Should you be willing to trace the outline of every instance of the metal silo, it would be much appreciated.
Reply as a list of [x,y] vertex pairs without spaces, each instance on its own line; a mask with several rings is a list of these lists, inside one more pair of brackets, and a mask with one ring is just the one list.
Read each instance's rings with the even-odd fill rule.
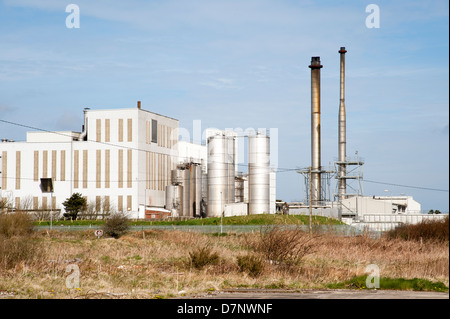
[[182,216],[183,212],[183,187],[180,185],[170,185],[166,186],[166,204],[165,208],[171,211],[172,215],[172,217],[175,217]]
[[249,185],[249,214],[256,214],[269,213],[270,207],[270,177],[269,173],[270,157],[270,142],[268,136],[258,132],[256,135],[249,136],[248,140],[249,162],[249,173],[248,177]]
[[183,212],[182,216],[187,217],[192,216],[191,211],[192,208],[190,204],[190,170],[186,168],[180,168],[182,176],[183,176]]
[[234,163],[234,137],[227,137],[227,136],[218,134],[214,136],[209,137],[207,142],[208,154],[208,163],[207,180],[208,184],[207,193],[207,217],[216,217],[221,216],[226,203],[234,202],[234,183],[235,170]]
[[190,172],[190,204],[189,202],[190,207],[189,212],[190,212],[190,216],[195,217],[200,217],[200,207],[202,196],[202,173],[201,164],[191,163],[190,162],[188,171]]

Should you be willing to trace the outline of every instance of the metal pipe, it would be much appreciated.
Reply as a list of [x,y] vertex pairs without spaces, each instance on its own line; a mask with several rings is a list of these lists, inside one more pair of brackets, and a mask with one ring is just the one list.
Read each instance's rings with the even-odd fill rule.
[[345,54],[346,52],[345,47],[341,47],[339,51],[340,55],[340,105],[339,109],[338,132],[339,130],[338,139],[338,149],[339,173],[338,192],[339,200],[343,200],[345,198],[346,190],[346,178],[345,180],[346,172],[346,131],[346,121],[345,98]]
[[320,107],[320,69],[323,67],[320,62],[320,57],[312,57],[310,66],[311,70],[311,166],[312,170],[311,175],[311,195],[310,200],[313,205],[318,205],[321,200],[321,138],[320,115],[321,112]]

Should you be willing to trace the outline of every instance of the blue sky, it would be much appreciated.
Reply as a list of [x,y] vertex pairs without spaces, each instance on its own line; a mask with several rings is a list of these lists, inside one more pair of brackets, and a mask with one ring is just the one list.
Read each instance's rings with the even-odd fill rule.
[[[124,1],[73,1],[80,7],[80,29],[66,29],[66,6],[71,3],[58,0],[2,0],[0,4],[0,119],[51,130],[81,130],[83,107],[98,109],[133,107],[141,99],[143,108],[179,119],[180,125],[191,131],[194,120],[201,120],[202,128],[278,128],[278,166],[283,169],[310,166],[310,70],[308,66],[312,56],[320,56],[322,61],[322,164],[327,167],[337,156],[337,120],[339,101],[339,48],[344,45],[348,51],[346,60],[347,152],[349,156],[356,152],[366,160],[363,170],[365,180],[438,189],[449,190],[449,82],[448,1],[375,1],[212,0]],[[363,188],[365,195],[384,195],[387,188],[393,195],[412,194],[426,209],[449,210],[449,193],[365,182]],[[304,199],[303,177],[291,171],[277,174],[277,197],[288,201]],[[27,129],[0,123],[0,137],[24,141]],[[365,7],[372,3],[380,7],[380,28],[367,29]]]

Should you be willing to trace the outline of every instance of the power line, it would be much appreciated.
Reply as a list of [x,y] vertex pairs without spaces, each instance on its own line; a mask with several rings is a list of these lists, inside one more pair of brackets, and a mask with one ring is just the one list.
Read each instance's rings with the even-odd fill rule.
[[[179,158],[185,158],[178,155],[168,154],[156,151],[145,150],[145,149],[127,146],[116,144],[109,142],[105,142],[94,140],[86,140],[89,142],[112,146],[125,149],[129,149],[149,153],[159,154]],[[449,190],[419,186],[415,186],[398,184],[385,182],[375,181],[364,179],[363,178],[363,182],[386,185],[401,187],[410,188],[433,191],[445,192],[449,192]],[[60,132],[52,131],[27,125],[4,120],[0,118],[0,122],[8,124],[22,127],[34,130],[60,135],[66,137],[74,137]],[[279,173],[296,171],[307,168],[280,168],[275,169],[275,172]],[[155,179],[149,180],[146,179],[142,180],[133,180],[133,182],[155,182],[166,181],[167,179]],[[246,164],[242,164],[238,163],[235,165],[242,166],[249,166]],[[73,180],[67,179],[67,181],[73,182]],[[96,181],[92,181],[88,180],[88,182],[98,182]],[[10,177],[15,179],[17,177]],[[110,182],[116,182],[111,180],[110,180]],[[18,178],[21,179],[27,179],[25,178]],[[217,178],[221,178],[219,175]],[[83,180],[78,180],[81,182]]]
[[[179,155],[169,154],[153,150],[149,150],[145,149],[122,145],[109,142],[105,142],[94,140],[88,139],[86,142],[96,143],[115,147],[124,149],[128,149],[148,153],[159,154],[161,155],[170,156],[174,158],[178,158],[185,159],[185,157]],[[22,127],[26,128],[47,133],[50,133],[66,137],[74,138],[72,135],[65,134],[61,132],[53,131],[48,130],[27,125],[0,119],[0,123],[1,122],[8,124]],[[295,170],[290,168],[276,168],[277,172]],[[248,164],[236,163],[237,166],[243,166],[248,167]],[[229,162],[225,164],[230,164]],[[258,168],[258,166],[255,167]]]
[[436,191],[445,192],[449,192],[449,190],[432,188],[417,186],[406,185],[391,183],[383,182],[368,180],[364,179],[363,181],[371,183],[386,185],[402,187],[408,188],[412,188],[424,190]]

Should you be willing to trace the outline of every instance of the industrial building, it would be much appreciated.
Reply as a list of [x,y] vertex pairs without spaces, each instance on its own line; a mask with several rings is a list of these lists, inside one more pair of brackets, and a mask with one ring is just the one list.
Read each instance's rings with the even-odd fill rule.
[[[179,124],[178,120],[142,109],[140,100],[135,108],[100,110],[84,109],[84,121],[81,132],[65,131],[61,132],[39,131],[27,132],[26,142],[14,142],[4,138],[0,144],[0,197],[6,199],[14,209],[58,211],[61,217],[64,210],[62,203],[74,193],[81,193],[96,212],[107,213],[113,211],[126,212],[130,218],[143,219],[167,217],[184,217],[188,218],[214,216],[241,214],[275,213],[275,171],[269,171],[269,161],[259,162],[261,157],[256,158],[257,164],[265,167],[256,167],[249,164],[249,174],[244,175],[238,171],[236,133],[216,130],[207,130],[207,144],[203,145],[178,140]],[[252,154],[269,154],[268,144],[261,144],[256,147],[252,145]],[[44,192],[42,179],[52,179],[53,188],[51,192]],[[258,135],[254,138],[268,140],[268,136]],[[247,196],[236,196],[236,184],[239,188],[238,193]],[[249,183],[241,183],[244,177]]]
[[[296,203],[279,203],[279,210],[287,211],[291,214],[305,214],[326,216],[338,219],[348,224],[361,228],[372,230],[388,230],[402,223],[416,223],[426,219],[439,219],[445,216],[421,214],[421,205],[410,196],[405,195],[399,196],[364,196],[362,188],[363,175],[361,170],[365,160],[358,156],[351,157],[347,156],[345,88],[345,56],[348,51],[342,46],[338,52],[340,56],[340,90],[338,120],[338,157],[334,160],[335,168],[326,168],[321,165],[321,84],[320,80],[322,65],[319,57],[312,57],[309,67],[311,71],[311,165],[306,169],[300,169],[296,171],[304,176],[305,184],[305,201]],[[336,191],[331,195],[331,182],[333,178],[336,182]],[[350,183],[357,183],[350,187]]]
[[[113,210],[128,213],[128,217],[140,219],[170,217],[196,218],[274,213],[281,210],[285,213],[296,214],[311,214],[332,217],[356,226],[386,229],[402,222],[417,222],[427,218],[442,218],[420,214],[421,205],[410,196],[365,196],[362,189],[364,160],[356,154],[352,157],[347,155],[345,88],[345,58],[347,50],[342,46],[338,52],[340,56],[340,90],[338,120],[337,156],[334,162],[335,168],[325,168],[321,163],[321,71],[323,66],[319,57],[312,57],[309,66],[311,73],[311,164],[308,168],[298,170],[305,178],[305,201],[296,203],[279,202],[276,207],[276,173],[270,162],[270,137],[265,131],[237,132],[228,130],[206,129],[202,137],[193,143],[179,139],[180,131],[178,120],[142,109],[140,101],[135,108],[108,110],[96,110],[84,109],[84,123],[81,132],[28,132],[26,142],[12,142],[4,138],[0,144],[1,197],[6,199],[15,208],[63,210],[62,203],[75,192],[80,192],[94,206],[96,211],[107,212]],[[239,149],[245,139],[248,150],[248,164],[240,163]],[[54,190],[50,193],[43,192],[41,178],[51,178]],[[336,187],[333,193],[331,184],[334,179]],[[246,172],[241,171],[242,165],[246,168]]]
[[[175,141],[171,137],[178,127],[178,120],[141,109],[140,102],[137,108],[108,110],[96,110],[84,109],[84,124],[81,132],[28,132],[26,142],[0,142],[1,168],[1,196],[5,198],[17,208],[38,209],[63,209],[62,203],[74,193],[78,192],[85,196],[88,203],[94,203],[96,211],[108,211],[113,210],[131,212],[134,217],[145,218],[145,206],[164,207],[165,188],[168,184],[171,171],[177,164],[173,156],[176,152]],[[41,189],[41,178],[51,178],[53,182],[53,193],[43,193]]]

